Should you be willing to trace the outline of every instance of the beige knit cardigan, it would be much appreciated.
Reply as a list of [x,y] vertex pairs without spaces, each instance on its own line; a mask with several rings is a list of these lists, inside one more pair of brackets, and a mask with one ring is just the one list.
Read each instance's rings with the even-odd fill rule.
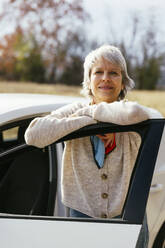
[[[81,138],[68,141],[65,146],[62,167],[62,200],[65,205],[92,217],[97,217],[110,218],[119,215],[122,210],[128,189],[131,175],[140,144],[140,138],[138,134],[131,132],[125,133],[116,133],[116,148],[105,158],[103,168],[98,169],[94,160],[92,146],[89,137]],[[25,139],[27,144],[39,147],[44,147],[54,142],[60,138],[71,132],[87,125],[97,123],[97,121],[108,122],[122,125],[126,125],[143,121],[150,118],[162,118],[161,114],[157,111],[140,105],[134,102],[129,102],[122,101],[118,102],[108,103],[103,102],[99,104],[90,106],[86,104],[78,103],[71,104],[61,108],[44,117],[34,119],[30,124],[25,134]]]

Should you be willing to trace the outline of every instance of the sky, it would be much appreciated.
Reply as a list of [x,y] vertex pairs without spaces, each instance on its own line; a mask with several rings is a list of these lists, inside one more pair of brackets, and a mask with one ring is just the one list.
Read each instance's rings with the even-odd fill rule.
[[[165,0],[132,0],[134,1],[128,0],[82,0],[84,4],[85,9],[89,13],[91,17],[91,21],[86,24],[86,32],[90,38],[94,38],[98,41],[103,42],[106,40],[109,35],[108,30],[110,25],[113,29],[113,32],[117,39],[121,39],[121,36],[125,37],[129,36],[129,32],[131,25],[131,20],[132,20],[131,16],[136,12],[140,17],[142,28],[145,26],[148,20],[148,13],[152,11],[154,14],[154,18],[155,24],[159,30],[159,39],[161,42],[165,42]],[[2,26],[0,28],[0,37],[4,33],[6,29],[6,24],[4,30]],[[1,10],[1,5],[7,0],[0,0],[0,8]],[[11,24],[7,26],[8,30],[12,30],[12,25]]]
[[132,15],[136,12],[140,17],[140,19],[144,25],[147,23],[148,19],[149,12],[152,12],[154,16],[155,24],[158,28],[160,30],[159,39],[165,41],[165,2],[164,0],[132,0],[134,1],[126,0],[84,0],[84,5],[86,9],[90,14],[92,18],[91,24],[87,26],[88,32],[97,39],[102,40],[106,39],[106,35],[107,22],[107,18],[109,18],[109,24],[114,27],[115,32],[119,35],[124,35],[128,31],[130,23],[130,19]]

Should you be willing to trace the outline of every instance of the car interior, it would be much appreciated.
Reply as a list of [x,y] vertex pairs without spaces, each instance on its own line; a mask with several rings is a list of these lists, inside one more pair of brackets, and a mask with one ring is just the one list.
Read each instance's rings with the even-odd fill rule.
[[[15,130],[14,138],[4,138],[4,133],[6,130],[1,130],[0,144],[1,142],[0,151],[1,155],[0,166],[0,212],[5,213],[13,214],[34,215],[47,215],[47,208],[49,192],[49,158],[48,149],[36,149],[30,148],[21,149],[21,146],[24,142],[24,133],[29,122],[24,122],[22,123],[17,123],[19,124]],[[9,127],[10,130],[14,127]]]

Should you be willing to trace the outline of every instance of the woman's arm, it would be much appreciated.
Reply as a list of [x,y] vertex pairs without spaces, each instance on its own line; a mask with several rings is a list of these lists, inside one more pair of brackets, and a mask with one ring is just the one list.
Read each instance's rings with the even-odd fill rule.
[[[44,147],[54,142],[62,137],[63,137],[73,131],[77,130],[82,127],[92,124],[95,124],[96,122],[93,118],[86,116],[76,116],[74,117],[72,116],[76,109],[78,108],[73,105],[72,106],[74,108],[70,108],[71,106],[67,106],[66,108],[62,108],[60,113],[60,109],[57,111],[51,112],[53,113],[44,117],[36,118],[31,122],[25,133],[25,140],[27,144],[39,147]],[[68,107],[68,112],[67,110]]]
[[72,115],[78,110],[87,106],[87,104],[79,102],[75,102],[77,103],[68,104],[62,107],[57,109],[58,110],[52,111],[51,115],[55,117],[61,119],[59,118],[68,117]]
[[85,107],[77,111],[76,114],[78,116],[83,116],[85,115],[91,117],[96,120],[98,121],[105,122],[109,122],[121,125],[127,125],[137,123],[148,119],[157,118],[162,118],[162,116],[158,111],[141,105],[135,102],[124,101],[120,101],[120,102],[107,103],[103,102],[97,105],[93,105],[91,106]]

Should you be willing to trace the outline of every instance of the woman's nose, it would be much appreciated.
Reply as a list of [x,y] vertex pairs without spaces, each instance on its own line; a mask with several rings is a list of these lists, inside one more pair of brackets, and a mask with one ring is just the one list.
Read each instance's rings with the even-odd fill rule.
[[110,75],[108,74],[110,73],[104,72],[103,75],[102,79],[104,80],[102,81],[110,81],[111,79]]

